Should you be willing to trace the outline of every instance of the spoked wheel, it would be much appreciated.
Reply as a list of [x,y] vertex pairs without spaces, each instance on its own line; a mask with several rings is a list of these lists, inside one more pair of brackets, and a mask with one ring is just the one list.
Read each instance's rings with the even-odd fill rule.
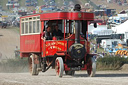
[[90,77],[94,77],[96,72],[96,63],[95,58],[92,57],[90,61],[88,66],[87,67],[87,72]]
[[75,71],[71,70],[69,71],[65,71],[65,74],[68,75],[74,75],[75,73]]
[[57,76],[62,77],[63,75],[64,68],[63,59],[61,57],[57,57],[55,62],[55,66],[56,74]]
[[29,69],[31,74],[34,75],[38,75],[39,73],[38,69],[37,69],[39,65],[40,64],[36,64],[34,61],[34,59],[37,59],[33,57],[35,56],[33,55],[32,54],[29,58]]

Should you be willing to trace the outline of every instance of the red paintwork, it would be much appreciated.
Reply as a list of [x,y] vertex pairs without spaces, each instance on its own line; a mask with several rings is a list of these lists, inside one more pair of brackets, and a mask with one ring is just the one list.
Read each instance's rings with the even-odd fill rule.
[[58,58],[56,61],[56,72],[58,76],[60,72],[60,64]]
[[84,68],[81,68],[81,70],[86,70],[87,69],[87,65],[85,63]]
[[89,55],[90,51],[90,42],[88,41],[85,43],[86,45],[87,52]]
[[44,53],[45,53],[46,50],[46,52],[47,53],[42,55],[44,56],[42,57],[48,56],[52,56],[56,53],[62,51],[62,52],[66,51],[67,47],[67,41],[62,41],[64,40],[60,41],[55,40],[57,41],[47,41],[46,40],[45,45],[47,47],[43,48],[43,53]]
[[61,19],[61,20],[65,19],[72,20],[86,20],[90,21],[94,20],[94,14],[93,13],[79,12],[52,12],[54,13],[49,13],[37,14],[20,17],[23,18],[36,16],[40,16],[40,20],[42,21],[43,20],[57,20],[55,19],[59,20]]
[[71,69],[66,65],[68,64],[64,64],[64,69],[65,71],[69,71]]
[[56,12],[54,13],[45,13],[41,15],[41,20],[49,20],[62,19],[75,20],[94,20],[93,16],[94,18],[94,14],[92,13],[78,12]]
[[37,35],[24,35],[20,37],[20,44],[21,42],[20,47],[20,52],[26,52],[24,53],[29,52],[40,52],[41,50],[40,43],[41,45],[41,40],[40,36],[42,35],[39,34],[35,34]]

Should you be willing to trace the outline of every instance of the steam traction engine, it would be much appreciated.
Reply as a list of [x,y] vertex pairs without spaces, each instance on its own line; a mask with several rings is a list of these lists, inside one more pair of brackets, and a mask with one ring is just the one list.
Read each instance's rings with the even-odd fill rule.
[[[88,32],[87,34],[88,28],[88,22],[94,20],[94,14],[92,13],[81,12],[79,11],[80,7],[76,7],[75,11],[69,12],[61,12],[45,13],[41,14],[29,15],[21,17],[20,28],[20,56],[23,57],[28,57],[29,59],[29,68],[32,75],[38,75],[39,71],[46,72],[50,67],[55,68],[56,72],[56,73],[60,78],[61,76],[62,78],[64,70],[66,75],[74,75],[75,71],[83,70],[87,70],[87,72],[89,76],[93,76],[95,75],[96,67],[96,63],[94,57],[93,59],[93,54],[90,54],[90,43],[88,40]],[[62,31],[62,35],[64,36],[53,36],[52,40],[49,40],[41,39],[42,35],[46,30],[47,26],[51,26],[51,32],[53,32],[55,25],[58,25],[60,30]]]

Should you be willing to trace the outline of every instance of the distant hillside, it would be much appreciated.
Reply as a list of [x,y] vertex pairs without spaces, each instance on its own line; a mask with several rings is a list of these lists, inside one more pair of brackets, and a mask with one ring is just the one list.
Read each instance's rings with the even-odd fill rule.
[[[9,0],[0,0],[0,4],[4,10],[9,11],[11,11],[7,9],[6,4],[8,1]],[[83,4],[89,0],[70,0],[71,1],[72,1],[76,4],[81,3],[79,4],[85,5]],[[19,2],[21,7],[25,7],[25,1],[27,0],[20,0],[20,2]],[[58,3],[56,4],[59,4],[59,6],[62,6],[63,2],[63,0],[54,0]],[[44,4],[43,0],[37,0],[38,2],[39,7],[40,6]],[[69,1],[69,0],[68,0],[68,1]]]
[[6,4],[8,1],[9,0],[0,0],[0,5],[1,5],[3,9],[7,9]]
[[[73,1],[74,2],[74,4],[78,4],[78,3],[84,6],[84,4],[90,1],[93,2],[93,3],[90,4],[93,5],[95,9],[96,5],[106,5],[107,6],[107,8],[116,9],[117,10],[117,14],[120,11],[124,9],[125,10],[125,9],[128,9],[128,6],[120,6],[115,3],[108,3],[106,2],[107,0],[67,0],[67,1]],[[7,9],[6,4],[8,2],[8,0],[0,0],[0,5],[2,5],[3,9],[7,11],[11,11]],[[20,3],[20,5],[21,7],[25,7],[25,2],[26,0],[20,0],[19,4]],[[59,6],[62,6],[63,5],[63,0],[55,0],[57,4],[59,4]],[[44,3],[43,0],[37,0],[38,1],[38,6],[44,5]],[[97,4],[95,5],[95,4]],[[127,1],[128,1],[128,0]],[[94,4],[93,4],[94,3]]]
[[[0,0],[0,4],[4,10],[7,10],[6,3],[9,1],[7,0]],[[25,1],[27,0],[20,0],[19,3],[21,7],[25,7]],[[38,5],[42,5],[43,4],[43,0],[36,0],[38,1]]]
[[[116,3],[107,3],[107,0],[89,0],[98,5],[106,5],[106,7],[112,9],[116,9],[116,10],[118,14],[121,10],[125,10],[128,9],[128,6],[120,6]],[[128,1],[128,0],[127,0],[127,1]]]

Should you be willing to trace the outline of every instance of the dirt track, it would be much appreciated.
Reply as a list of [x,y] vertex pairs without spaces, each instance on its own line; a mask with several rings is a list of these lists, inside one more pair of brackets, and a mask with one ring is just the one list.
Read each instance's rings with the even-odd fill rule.
[[1,29],[0,27],[0,58],[4,59],[9,58],[14,58],[14,51],[17,45],[19,49],[19,43],[20,45],[19,41],[20,43],[20,36],[17,30],[19,28],[9,28]]
[[49,71],[45,73],[41,73],[37,76],[32,76],[28,73],[0,73],[0,85],[127,85],[128,83],[128,72],[114,71],[98,71],[96,75],[96,77],[87,77],[86,71],[84,72],[75,72],[77,73],[73,76],[69,76],[65,75],[61,78],[57,77],[54,70],[50,69]]
[[[73,76],[69,76],[65,75],[61,78],[58,78],[55,73],[55,70],[50,69],[49,71],[45,73],[41,73],[37,76],[32,76],[28,73],[0,73],[0,85],[127,85],[128,83],[128,70],[127,72],[117,71],[99,71],[96,73],[96,77],[88,77],[86,71],[84,72],[75,72],[77,73]],[[0,51],[2,54],[3,55],[10,57],[12,57],[9,55],[12,55],[14,51],[15,47],[15,46],[19,46],[19,35],[17,31],[13,29],[0,29]],[[12,68],[11,66],[10,68]]]

